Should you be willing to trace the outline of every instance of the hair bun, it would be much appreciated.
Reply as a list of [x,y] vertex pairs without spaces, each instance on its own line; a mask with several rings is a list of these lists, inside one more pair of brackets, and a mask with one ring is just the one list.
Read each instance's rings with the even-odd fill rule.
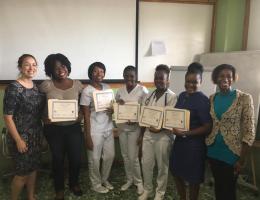
[[201,73],[202,74],[204,69],[203,68],[203,67],[200,63],[196,62],[191,63],[188,67],[188,71],[187,69],[188,73]]

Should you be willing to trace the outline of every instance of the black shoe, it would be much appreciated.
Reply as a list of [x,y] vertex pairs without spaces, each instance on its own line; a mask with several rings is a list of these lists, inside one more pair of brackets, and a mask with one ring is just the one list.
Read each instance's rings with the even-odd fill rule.
[[71,187],[70,190],[75,196],[82,196],[83,194],[83,193],[80,187],[78,186],[73,186],[75,187]]
[[64,200],[64,191],[58,191],[60,192],[56,192],[56,198],[55,196],[54,200]]

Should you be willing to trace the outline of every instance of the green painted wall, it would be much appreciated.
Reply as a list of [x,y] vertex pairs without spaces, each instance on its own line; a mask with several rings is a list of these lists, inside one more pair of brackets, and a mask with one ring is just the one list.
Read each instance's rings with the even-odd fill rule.
[[243,34],[243,29],[245,10],[246,0],[218,0],[217,3],[216,24],[215,47],[214,51],[218,52],[237,51],[241,50],[242,48]]
[[[244,20],[246,0],[217,0],[216,25],[215,46],[214,52],[221,52],[238,51],[242,50],[243,32]],[[259,158],[260,149],[253,148],[251,151],[254,155],[254,159],[256,170],[256,181],[259,188],[260,186],[260,157]],[[251,169],[250,158],[248,155],[248,161],[246,169],[248,170],[249,175],[251,175]],[[260,125],[257,130],[260,131]]]

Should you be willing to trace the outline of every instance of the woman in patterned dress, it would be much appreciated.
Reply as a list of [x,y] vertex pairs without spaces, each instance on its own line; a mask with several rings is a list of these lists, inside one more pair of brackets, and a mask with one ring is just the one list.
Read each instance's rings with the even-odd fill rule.
[[7,137],[8,145],[10,147],[10,151],[15,164],[15,175],[12,181],[11,188],[11,199],[14,200],[18,199],[20,193],[25,185],[27,189],[28,200],[35,200],[34,192],[36,179],[36,172],[39,167],[40,155],[40,150],[42,138],[41,110],[42,112],[44,98],[40,94],[37,87],[33,82],[32,79],[37,73],[37,61],[32,55],[24,54],[18,59],[18,68],[20,72],[19,78],[8,86],[5,91],[3,106],[5,123],[9,133]]

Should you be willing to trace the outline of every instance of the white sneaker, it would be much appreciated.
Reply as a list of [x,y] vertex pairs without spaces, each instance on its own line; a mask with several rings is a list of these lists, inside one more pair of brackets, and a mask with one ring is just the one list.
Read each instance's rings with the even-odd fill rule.
[[107,193],[110,191],[105,187],[102,186],[102,185],[98,185],[96,186],[91,188],[92,190],[98,193],[104,193],[102,194]]
[[156,194],[154,200],[163,200],[164,198],[164,194],[163,194],[156,192]]
[[144,190],[143,185],[142,183],[138,183],[137,185],[136,183],[137,191],[138,196],[139,195],[143,194]]
[[108,181],[104,181],[106,182],[103,182],[103,186],[107,189],[109,190],[113,190],[114,188]]
[[126,191],[133,183],[132,181],[128,181],[123,185],[122,185],[120,190],[122,191]]
[[153,192],[145,190],[144,190],[141,196],[138,197],[138,200],[147,200],[148,198],[153,196]]

